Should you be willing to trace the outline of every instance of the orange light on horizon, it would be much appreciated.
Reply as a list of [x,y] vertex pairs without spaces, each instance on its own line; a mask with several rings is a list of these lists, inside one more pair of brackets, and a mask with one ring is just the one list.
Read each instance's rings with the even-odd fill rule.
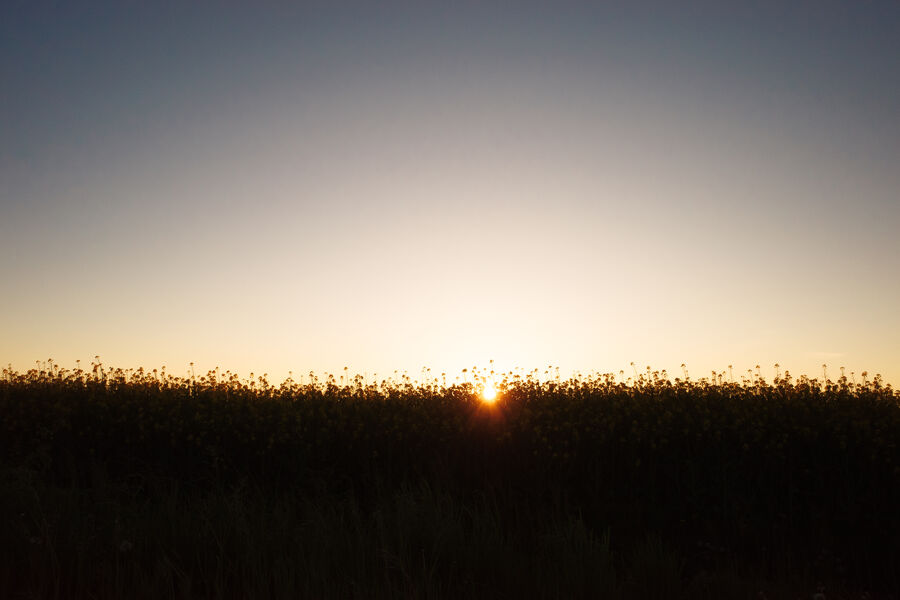
[[486,382],[481,393],[482,399],[485,403],[491,404],[496,400],[498,392],[495,386],[490,382]]

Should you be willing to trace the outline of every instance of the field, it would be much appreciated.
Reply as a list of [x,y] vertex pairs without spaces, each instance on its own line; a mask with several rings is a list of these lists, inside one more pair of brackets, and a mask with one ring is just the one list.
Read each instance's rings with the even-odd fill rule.
[[[243,380],[230,373],[181,378],[154,371],[106,369],[97,362],[91,372],[49,366],[20,374],[7,368],[0,379],[0,598],[464,597],[753,598],[888,598],[900,585],[900,395],[879,379],[823,381],[784,375],[770,382],[752,374],[736,383],[725,377],[696,380],[649,372],[629,377],[599,375],[560,380],[529,373],[500,375],[472,371],[463,382],[416,382],[403,375],[386,381],[330,376],[270,385],[264,377]],[[497,398],[484,400],[493,385]]]

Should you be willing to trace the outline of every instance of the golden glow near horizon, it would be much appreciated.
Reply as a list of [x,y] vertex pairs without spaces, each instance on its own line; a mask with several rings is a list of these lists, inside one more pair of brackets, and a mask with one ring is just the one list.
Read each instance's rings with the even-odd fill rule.
[[493,383],[489,381],[484,383],[481,393],[482,400],[486,403],[491,404],[497,399],[498,391]]
[[300,3],[281,16],[254,8],[186,6],[175,14],[149,4],[143,19],[130,18],[128,8],[69,19],[44,11],[6,21],[8,54],[23,63],[6,73],[9,107],[0,116],[0,363],[24,371],[48,357],[69,368],[98,354],[111,366],[205,372],[216,367],[279,381],[294,374],[351,372],[380,380],[405,371],[414,379],[435,378],[496,359],[496,372],[560,365],[561,374],[653,369],[678,377],[685,362],[694,380],[733,367],[735,380],[759,364],[770,382],[776,362],[796,376],[868,371],[900,385],[900,136],[895,65],[900,37],[885,35],[884,20],[858,2],[859,19],[809,20],[801,8],[779,7],[794,18],[736,18],[728,11],[660,11],[533,7],[515,13],[489,6],[398,14],[360,6],[314,9]]
[[504,372],[495,370],[497,363],[493,360],[483,368],[476,366],[457,372],[442,372],[437,376],[426,366],[415,374],[405,370],[394,370],[390,372],[354,372],[346,365],[342,371],[288,371],[284,374],[254,371],[244,372],[218,367],[204,369],[192,362],[182,369],[165,364],[158,368],[145,366],[131,367],[126,364],[110,364],[97,355],[92,361],[77,360],[73,365],[61,364],[51,358],[34,361],[29,368],[19,368],[11,363],[2,367],[2,377],[29,373],[43,373],[67,377],[79,372],[85,377],[128,378],[138,370],[162,379],[166,378],[226,381],[233,379],[244,384],[289,385],[322,385],[391,387],[410,385],[443,388],[463,384],[469,387],[483,403],[492,405],[499,398],[502,385],[519,382],[554,383],[573,381],[601,380],[629,386],[639,382],[672,381],[682,380],[749,385],[782,381],[797,382],[804,379],[815,385],[844,381],[852,385],[878,382],[891,385],[880,373],[853,370],[843,366],[821,364],[816,372],[796,372],[777,363],[766,368],[759,364],[745,369],[729,365],[724,369],[705,372],[692,371],[685,363],[674,371],[632,364],[618,371],[571,371],[550,365],[544,368],[524,369],[517,367]]

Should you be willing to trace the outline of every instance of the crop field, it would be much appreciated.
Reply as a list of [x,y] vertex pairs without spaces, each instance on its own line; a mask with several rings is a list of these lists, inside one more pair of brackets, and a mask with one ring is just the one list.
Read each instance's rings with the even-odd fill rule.
[[393,379],[371,382],[362,377],[310,376],[277,385],[213,371],[199,377],[176,377],[158,371],[105,369],[98,362],[90,372],[48,366],[23,373],[4,370],[0,389],[0,598],[428,597],[791,598],[889,597],[900,585],[900,395],[877,378],[819,380],[782,375],[770,382],[753,374],[736,383],[727,376],[698,380],[648,372],[629,378],[607,374],[561,380],[532,374],[469,372],[462,381]]

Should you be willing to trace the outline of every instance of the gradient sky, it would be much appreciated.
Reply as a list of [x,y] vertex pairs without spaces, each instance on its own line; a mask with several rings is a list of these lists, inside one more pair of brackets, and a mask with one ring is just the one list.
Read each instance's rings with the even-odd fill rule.
[[881,374],[900,385],[900,10],[898,2],[606,3],[599,7],[561,3],[377,3],[265,4],[85,2],[3,2],[0,21],[0,360],[22,370],[50,357],[68,368],[99,354],[107,364],[185,372],[188,363],[282,377],[312,370],[390,373],[395,369],[454,373],[471,365],[609,371],[649,366],[680,376],[683,361],[695,378],[734,364],[736,375],[759,363],[770,378],[776,361],[796,374],[822,375],[821,364]]

